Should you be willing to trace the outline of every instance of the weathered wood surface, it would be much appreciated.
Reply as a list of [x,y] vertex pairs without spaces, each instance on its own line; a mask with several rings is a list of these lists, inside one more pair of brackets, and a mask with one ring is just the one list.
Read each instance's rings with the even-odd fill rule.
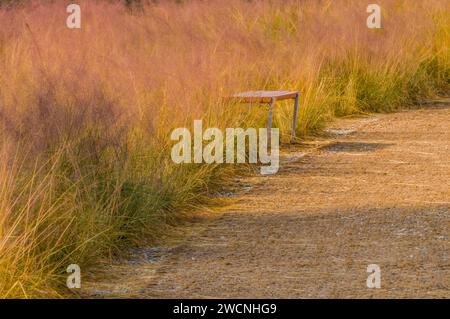
[[298,91],[250,91],[246,92],[236,93],[228,98],[235,100],[239,102],[248,103],[270,103],[279,100],[289,99],[293,99],[297,97],[299,93]]

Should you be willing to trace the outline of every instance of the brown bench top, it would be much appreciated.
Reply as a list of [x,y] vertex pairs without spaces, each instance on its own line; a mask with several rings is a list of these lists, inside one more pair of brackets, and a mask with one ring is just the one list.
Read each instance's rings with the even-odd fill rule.
[[231,99],[235,99],[241,102],[251,103],[252,102],[264,103],[268,103],[274,100],[294,99],[299,93],[298,91],[249,91],[235,94],[229,97]]

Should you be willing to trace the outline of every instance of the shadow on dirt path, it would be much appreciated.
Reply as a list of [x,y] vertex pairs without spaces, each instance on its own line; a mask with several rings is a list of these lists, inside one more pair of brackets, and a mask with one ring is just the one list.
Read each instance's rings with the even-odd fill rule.
[[[201,221],[186,239],[174,247],[156,248],[149,253],[155,260],[112,266],[113,277],[87,285],[87,293],[92,297],[192,298],[196,297],[247,298],[408,297],[450,297],[450,102],[393,114],[384,114],[366,118],[338,120],[327,130],[328,137],[309,142],[318,146],[313,149],[292,145],[282,156],[280,173],[269,177],[255,177],[243,182],[253,186],[234,198],[234,202],[223,211]],[[366,288],[368,264],[378,264],[381,269],[381,289]]]

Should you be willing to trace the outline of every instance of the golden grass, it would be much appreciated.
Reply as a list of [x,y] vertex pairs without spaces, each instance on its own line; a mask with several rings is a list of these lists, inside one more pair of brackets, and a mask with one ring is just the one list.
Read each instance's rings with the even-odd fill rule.
[[[333,117],[363,112],[390,111],[440,93],[448,93],[450,73],[450,18],[448,1],[381,1],[383,16],[381,31],[366,28],[366,3],[362,1],[248,1],[224,1],[147,4],[131,10],[118,3],[103,1],[82,1],[82,30],[70,30],[65,27],[66,9],[61,3],[35,2],[31,4],[0,9],[0,133],[2,137],[0,177],[0,297],[36,297],[65,295],[65,267],[76,262],[85,271],[99,259],[110,255],[129,245],[155,241],[175,223],[179,213],[197,207],[211,188],[218,187],[236,168],[225,165],[174,165],[170,159],[170,132],[174,127],[191,126],[194,119],[204,119],[205,125],[218,127],[265,126],[264,110],[249,113],[247,107],[226,104],[222,97],[232,92],[257,89],[294,89],[302,91],[297,133],[301,136],[312,133]],[[291,106],[282,103],[276,112],[275,123],[286,136],[289,132]]]

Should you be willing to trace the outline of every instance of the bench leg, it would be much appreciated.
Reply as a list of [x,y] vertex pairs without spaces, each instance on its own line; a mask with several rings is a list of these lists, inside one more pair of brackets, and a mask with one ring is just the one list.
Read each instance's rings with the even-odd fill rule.
[[298,110],[299,94],[297,94],[295,98],[294,106],[294,110],[292,126],[291,133],[291,141],[295,138],[296,126],[296,121]]
[[270,142],[271,134],[272,119],[273,115],[273,108],[275,100],[275,99],[272,98],[271,102],[269,104],[268,124],[267,141],[268,148],[269,147],[271,140]]

